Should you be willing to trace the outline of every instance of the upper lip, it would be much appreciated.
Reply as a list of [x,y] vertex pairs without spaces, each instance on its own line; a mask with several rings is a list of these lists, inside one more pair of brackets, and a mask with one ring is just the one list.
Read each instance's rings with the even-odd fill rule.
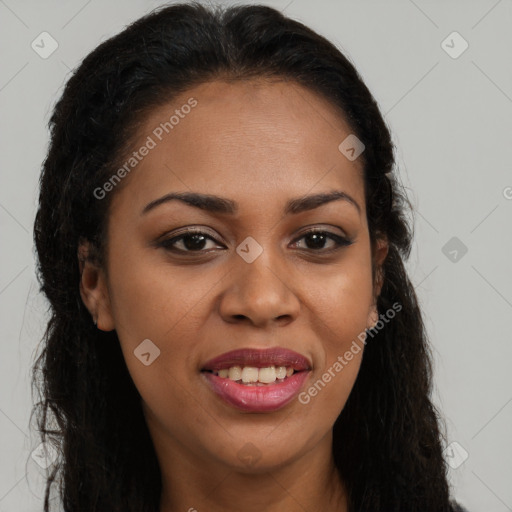
[[233,366],[249,366],[262,368],[272,366],[283,366],[290,367],[297,371],[307,370],[311,369],[311,363],[306,357],[294,351],[279,347],[264,349],[238,349],[220,355],[206,362],[201,370],[206,370],[215,371],[232,367]]

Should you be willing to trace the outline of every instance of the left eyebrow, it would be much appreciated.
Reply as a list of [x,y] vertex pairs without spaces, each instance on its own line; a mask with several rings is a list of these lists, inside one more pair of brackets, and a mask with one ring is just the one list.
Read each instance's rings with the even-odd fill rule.
[[[181,193],[169,193],[151,202],[145,206],[141,213],[143,215],[158,206],[176,199],[188,205],[213,213],[235,215],[238,211],[238,204],[232,200],[213,195],[193,192],[183,192]],[[286,204],[284,210],[284,215],[296,214],[317,208],[332,201],[343,200],[354,206],[361,215],[361,208],[357,202],[348,194],[342,191],[332,191],[302,197],[289,200]]]

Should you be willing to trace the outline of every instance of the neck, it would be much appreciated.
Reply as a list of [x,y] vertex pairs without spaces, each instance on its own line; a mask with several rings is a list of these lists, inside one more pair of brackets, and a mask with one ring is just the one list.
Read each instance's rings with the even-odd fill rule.
[[344,486],[334,465],[332,454],[332,431],[313,448],[291,463],[266,471],[245,471],[202,457],[196,457],[186,450],[182,445],[169,447],[163,455],[159,457],[162,474],[162,491],[160,512],[202,511],[215,512],[262,512],[303,512],[307,510],[328,510],[332,512],[348,512],[348,504]]

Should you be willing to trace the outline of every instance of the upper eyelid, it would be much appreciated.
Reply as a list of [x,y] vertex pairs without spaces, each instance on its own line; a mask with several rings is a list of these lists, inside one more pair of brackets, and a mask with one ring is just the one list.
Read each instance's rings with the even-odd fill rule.
[[[207,228],[199,227],[185,227],[182,232],[175,233],[171,236],[167,236],[168,233],[163,234],[159,239],[165,239],[167,240],[177,238],[188,235],[201,234],[206,235],[214,239],[217,237],[210,233]],[[311,232],[322,232],[331,233],[334,235],[349,238],[349,236],[342,230],[342,233],[331,232],[332,230],[337,228],[334,226],[314,225],[305,226],[299,233],[294,234],[294,237],[300,237]],[[336,229],[341,229],[339,227]]]
[[[210,235],[211,231],[217,232],[216,228],[212,228],[208,226],[199,224],[197,225],[193,224],[180,227],[167,231],[161,236],[164,236],[171,232],[178,232],[177,235],[186,234],[190,232],[194,233],[194,232],[207,234],[210,236],[216,236],[214,235]],[[323,230],[327,231],[336,230],[340,230],[344,236],[348,236],[345,229],[332,223],[314,223],[308,224],[296,230],[296,232],[307,232],[311,230],[315,230],[319,231]]]

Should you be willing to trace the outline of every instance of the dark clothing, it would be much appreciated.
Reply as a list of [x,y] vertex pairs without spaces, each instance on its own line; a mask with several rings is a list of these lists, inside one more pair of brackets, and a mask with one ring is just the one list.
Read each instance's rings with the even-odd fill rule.
[[466,508],[463,507],[459,504],[454,501],[451,502],[451,503],[453,507],[453,512],[468,512]]

